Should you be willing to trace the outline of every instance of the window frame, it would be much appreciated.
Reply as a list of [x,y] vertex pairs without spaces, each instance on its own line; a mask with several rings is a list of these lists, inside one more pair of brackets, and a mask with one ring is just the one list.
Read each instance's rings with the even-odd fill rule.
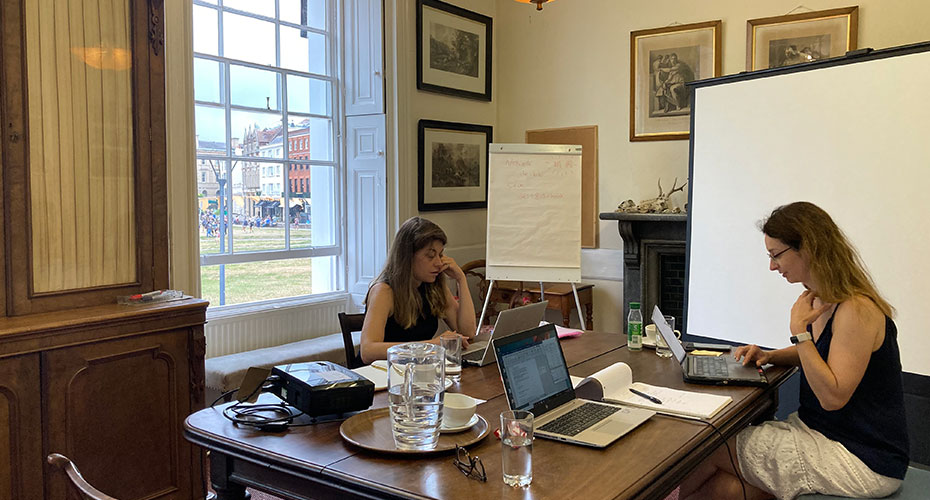
[[[335,257],[338,278],[332,291],[234,304],[210,304],[210,312],[232,314],[239,310],[250,310],[270,304],[278,305],[313,302],[345,292],[345,210],[346,194],[343,180],[346,170],[343,137],[345,122],[345,105],[343,101],[342,60],[344,5],[340,0],[326,0],[327,29],[314,28],[280,20],[280,3],[275,0],[275,18],[224,6],[222,1],[211,3],[199,0],[193,0],[192,5],[213,9],[217,15],[217,55],[192,51],[192,58],[213,61],[219,64],[221,92],[219,102],[193,100],[194,109],[205,107],[223,110],[226,130],[224,155],[202,155],[195,146],[195,161],[219,161],[226,180],[231,178],[237,162],[245,162],[256,165],[263,171],[267,167],[270,172],[281,171],[279,182],[272,178],[267,184],[271,188],[280,186],[283,211],[284,245],[282,249],[236,252],[232,229],[225,232],[224,253],[201,254],[199,232],[196,244],[198,259],[197,278],[202,279],[204,266],[220,266],[220,274],[224,265],[319,257]],[[236,155],[232,143],[232,111],[267,113],[270,109],[231,103],[230,72],[233,65],[277,73],[278,105],[274,111],[280,114],[282,131],[279,157],[273,157],[271,150],[266,157],[258,150],[254,156]],[[295,248],[291,248],[291,226],[287,211],[294,191],[290,189],[291,170],[308,170],[312,167],[332,168],[332,183],[333,244]],[[275,67],[227,57],[223,44],[224,12],[272,23],[275,30]],[[281,26],[322,35],[327,38],[326,55],[329,75],[293,70],[282,66]],[[291,118],[331,120],[331,160],[313,160],[293,157],[289,152],[292,148],[289,125]],[[289,75],[328,82],[329,114],[288,112],[287,82]],[[225,182],[223,194],[226,200],[233,200],[233,182]],[[225,299],[224,284],[220,284],[220,298]],[[226,227],[236,226],[230,221]],[[265,192],[264,184],[258,187]],[[301,140],[298,134],[293,140]]]

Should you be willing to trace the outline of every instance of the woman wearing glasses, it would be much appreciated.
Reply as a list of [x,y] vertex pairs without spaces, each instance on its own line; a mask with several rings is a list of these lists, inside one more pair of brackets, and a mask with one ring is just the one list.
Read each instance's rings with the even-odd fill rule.
[[806,287],[790,310],[790,330],[792,346],[767,352],[754,345],[740,347],[733,352],[736,358],[759,366],[768,363],[801,367],[800,408],[785,421],[771,421],[745,429],[694,471],[681,485],[681,499],[715,498],[789,499],[808,492],[853,497],[885,497],[898,489],[908,467],[908,445],[902,387],[901,366],[892,306],[880,295],[855,250],[829,215],[814,204],[798,202],[776,208],[762,225],[770,270],[779,272],[788,283],[801,283]]
[[[440,316],[454,330],[462,335],[463,347],[468,345],[467,339],[475,336],[476,319],[464,272],[451,257],[442,255],[447,239],[442,229],[431,221],[420,217],[412,217],[402,224],[389,251],[385,267],[370,289],[366,298],[366,312],[361,335],[360,355],[364,363],[386,358],[386,349],[399,343],[415,341],[438,342],[433,337],[437,331]],[[446,276],[456,281],[458,290],[464,291],[457,301],[445,284]]]

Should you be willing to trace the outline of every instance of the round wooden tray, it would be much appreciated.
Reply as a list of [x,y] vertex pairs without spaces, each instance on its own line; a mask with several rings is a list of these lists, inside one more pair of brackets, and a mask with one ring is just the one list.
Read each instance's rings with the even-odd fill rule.
[[426,454],[443,452],[455,449],[455,445],[468,446],[481,440],[489,434],[489,426],[487,421],[479,414],[478,422],[468,430],[459,433],[441,434],[436,448],[429,450],[403,450],[395,447],[388,407],[370,410],[354,415],[342,423],[340,427],[340,435],[348,442],[362,448],[374,451],[399,454]]

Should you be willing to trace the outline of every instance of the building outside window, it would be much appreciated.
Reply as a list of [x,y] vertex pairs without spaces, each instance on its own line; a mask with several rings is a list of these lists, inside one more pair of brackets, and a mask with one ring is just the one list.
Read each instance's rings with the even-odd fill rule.
[[214,307],[306,297],[344,289],[339,214],[343,195],[336,190],[342,171],[336,141],[341,121],[334,111],[340,109],[337,99],[337,3],[331,0],[193,0],[195,103],[199,205],[200,253],[202,294]]

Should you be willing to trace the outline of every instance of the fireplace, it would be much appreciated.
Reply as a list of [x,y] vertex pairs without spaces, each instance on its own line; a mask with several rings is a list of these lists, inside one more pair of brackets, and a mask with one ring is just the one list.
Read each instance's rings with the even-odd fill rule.
[[645,325],[650,323],[653,306],[657,304],[664,314],[675,316],[677,326],[685,324],[683,315],[685,291],[685,244],[687,233],[687,216],[683,214],[638,214],[610,212],[600,214],[600,220],[617,220],[620,235],[624,242],[624,294],[623,313],[624,329],[629,310],[629,302],[641,302]]

